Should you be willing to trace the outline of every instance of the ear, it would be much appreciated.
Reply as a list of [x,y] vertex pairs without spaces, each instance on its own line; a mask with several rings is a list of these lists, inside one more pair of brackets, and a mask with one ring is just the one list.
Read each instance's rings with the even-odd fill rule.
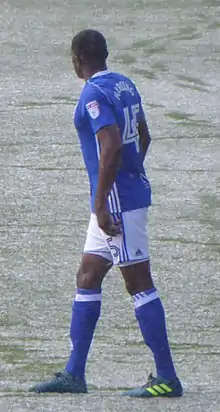
[[84,54],[85,53],[81,52],[78,57],[77,59],[79,64],[82,65],[85,59],[84,58]]

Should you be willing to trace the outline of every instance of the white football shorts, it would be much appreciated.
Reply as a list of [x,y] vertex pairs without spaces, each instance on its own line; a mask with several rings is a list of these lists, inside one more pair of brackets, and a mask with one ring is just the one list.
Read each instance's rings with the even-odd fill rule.
[[147,217],[148,207],[120,213],[118,216],[122,223],[123,233],[115,237],[111,237],[107,235],[99,228],[96,216],[93,212],[91,215],[87,232],[87,236],[84,248],[84,253],[96,254],[105,258],[112,262],[115,265],[126,266],[148,260],[149,256],[147,222]]

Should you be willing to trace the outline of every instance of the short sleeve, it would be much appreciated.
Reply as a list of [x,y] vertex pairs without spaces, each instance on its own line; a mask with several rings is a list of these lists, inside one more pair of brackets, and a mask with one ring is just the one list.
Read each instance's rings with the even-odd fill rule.
[[116,120],[114,114],[114,110],[113,106],[110,102],[107,95],[105,95],[102,91],[98,89],[94,91],[91,86],[90,90],[88,90],[84,99],[85,108],[88,115],[91,126],[94,133],[95,134],[101,129],[107,126],[111,125],[116,124]]

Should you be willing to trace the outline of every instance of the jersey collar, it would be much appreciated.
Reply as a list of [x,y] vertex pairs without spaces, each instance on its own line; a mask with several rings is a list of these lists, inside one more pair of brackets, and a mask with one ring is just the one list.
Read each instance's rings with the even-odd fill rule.
[[103,76],[111,73],[111,70],[109,69],[101,71],[95,73],[91,78],[94,78],[99,76]]

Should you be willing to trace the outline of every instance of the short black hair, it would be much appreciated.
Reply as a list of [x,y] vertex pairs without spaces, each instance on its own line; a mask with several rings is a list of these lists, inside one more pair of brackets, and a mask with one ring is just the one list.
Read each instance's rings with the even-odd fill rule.
[[88,29],[81,31],[75,35],[72,41],[71,50],[73,55],[74,55],[83,63],[95,62],[95,61],[104,63],[108,56],[108,52],[106,40],[104,36],[98,31],[90,29]]

